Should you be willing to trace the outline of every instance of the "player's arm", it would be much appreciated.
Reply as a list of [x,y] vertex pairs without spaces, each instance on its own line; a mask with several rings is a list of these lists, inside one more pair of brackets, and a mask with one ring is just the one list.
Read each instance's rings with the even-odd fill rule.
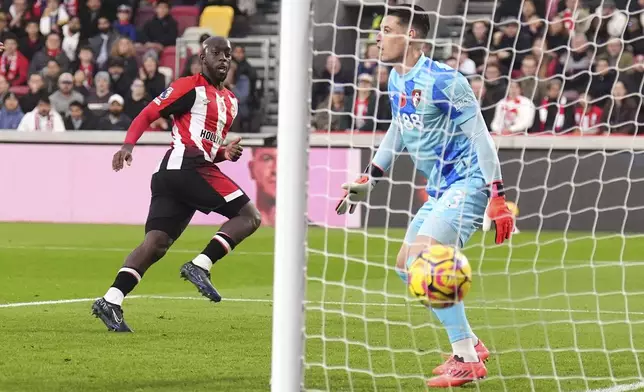
[[189,112],[194,104],[196,97],[196,93],[194,86],[189,78],[183,78],[174,82],[168,88],[145,107],[135,118],[128,129],[124,143],[120,150],[114,155],[112,164],[113,170],[118,171],[122,169],[126,162],[129,166],[132,161],[132,153],[134,146],[143,134],[145,130],[149,129],[151,124],[160,118]]
[[459,127],[471,142],[477,156],[479,165],[486,182],[486,186],[490,199],[489,205],[486,213],[496,225],[496,243],[499,244],[510,238],[514,224],[512,215],[506,204],[500,164],[494,142],[488,130],[474,94],[466,79],[459,75],[450,80],[438,80],[432,93],[435,104]]
[[390,126],[378,148],[371,163],[365,170],[364,174],[352,183],[345,183],[342,187],[345,191],[344,197],[340,200],[336,207],[337,214],[341,215],[347,212],[352,213],[354,212],[358,202],[367,200],[368,193],[385,174],[389,169],[399,153],[403,150],[404,147],[400,133],[394,119]]

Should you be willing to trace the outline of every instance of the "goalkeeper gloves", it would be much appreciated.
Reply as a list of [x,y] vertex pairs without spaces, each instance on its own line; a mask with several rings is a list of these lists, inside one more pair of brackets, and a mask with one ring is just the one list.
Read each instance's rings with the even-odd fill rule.
[[336,206],[336,212],[339,216],[345,214],[348,210],[350,214],[353,214],[358,203],[362,201],[366,201],[370,190],[375,186],[375,182],[366,174],[360,177],[352,183],[346,183],[341,186],[346,191],[343,197]]
[[[496,244],[502,244],[505,239],[510,239],[511,235],[513,231],[514,223],[513,215],[506,204],[505,195],[502,182],[498,181],[491,184],[491,195],[487,210],[486,211],[486,218],[495,223],[496,229],[496,235],[495,240]],[[487,226],[484,221],[484,231],[488,231],[491,223],[489,221]]]

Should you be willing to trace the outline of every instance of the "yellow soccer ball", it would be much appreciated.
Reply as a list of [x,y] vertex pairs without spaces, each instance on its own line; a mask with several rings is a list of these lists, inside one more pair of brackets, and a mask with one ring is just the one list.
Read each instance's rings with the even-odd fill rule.
[[409,290],[414,297],[419,299],[424,305],[439,308],[447,308],[463,300],[471,288],[472,280],[472,269],[466,257],[460,252],[451,247],[440,245],[432,245],[421,252],[412,263],[408,270],[408,284]]

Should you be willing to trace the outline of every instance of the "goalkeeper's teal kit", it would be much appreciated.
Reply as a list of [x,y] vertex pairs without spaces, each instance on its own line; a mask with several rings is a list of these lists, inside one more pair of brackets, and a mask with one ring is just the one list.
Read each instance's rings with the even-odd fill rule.
[[405,236],[405,243],[413,243],[417,235],[432,237],[442,243],[463,246],[482,222],[488,200],[486,184],[501,180],[500,168],[497,153],[480,111],[477,100],[466,79],[457,71],[446,65],[421,56],[415,66],[403,76],[392,70],[389,79],[389,91],[392,110],[392,123],[377,151],[372,162],[384,171],[388,170],[396,156],[404,150],[408,152],[420,173],[427,178],[427,190],[429,198],[416,214]]

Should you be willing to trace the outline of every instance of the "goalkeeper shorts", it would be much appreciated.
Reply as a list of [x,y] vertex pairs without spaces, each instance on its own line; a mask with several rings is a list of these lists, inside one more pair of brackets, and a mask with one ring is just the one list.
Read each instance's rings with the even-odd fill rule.
[[458,183],[453,185],[438,198],[430,197],[426,203],[418,210],[407,230],[404,241],[407,245],[415,242],[417,236],[427,236],[433,238],[442,244],[463,247],[475,231],[481,227],[488,201],[487,195],[478,188]]

